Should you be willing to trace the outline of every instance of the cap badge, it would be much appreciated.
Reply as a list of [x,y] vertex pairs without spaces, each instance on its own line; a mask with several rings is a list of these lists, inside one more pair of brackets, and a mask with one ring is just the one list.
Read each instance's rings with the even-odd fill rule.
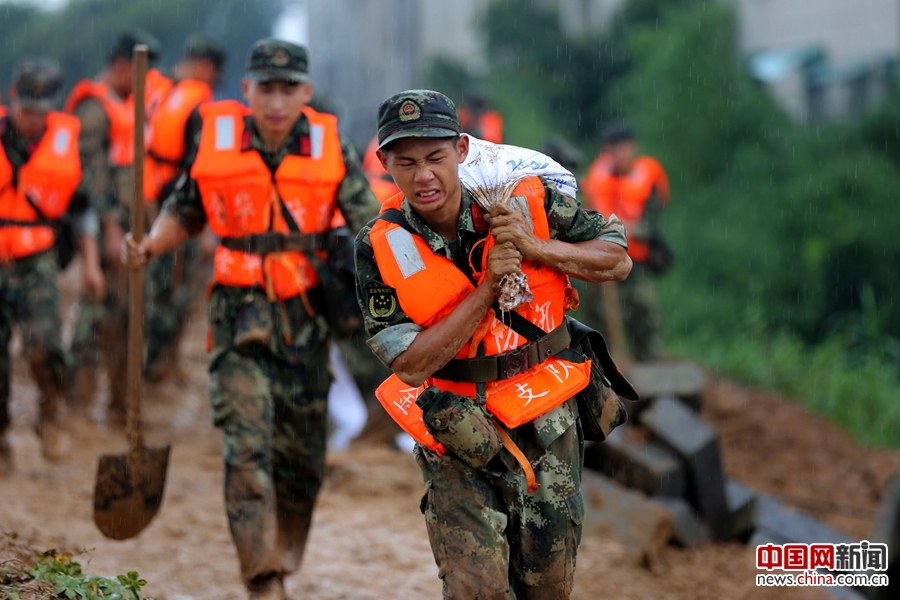
[[290,60],[287,54],[284,50],[279,50],[272,56],[272,64],[277,67],[284,67],[289,64]]
[[399,111],[399,119],[403,122],[418,120],[421,116],[421,109],[416,103],[408,99],[401,104]]

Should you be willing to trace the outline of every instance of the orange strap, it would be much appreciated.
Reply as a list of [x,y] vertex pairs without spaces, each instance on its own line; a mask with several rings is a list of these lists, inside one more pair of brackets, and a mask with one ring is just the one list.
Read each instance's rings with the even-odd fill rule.
[[536,478],[532,466],[519,447],[513,441],[506,432],[502,425],[495,420],[497,419],[492,419],[495,426],[503,441],[505,446],[521,466],[524,472],[527,482],[527,492],[531,493],[539,489],[540,485],[536,482]]

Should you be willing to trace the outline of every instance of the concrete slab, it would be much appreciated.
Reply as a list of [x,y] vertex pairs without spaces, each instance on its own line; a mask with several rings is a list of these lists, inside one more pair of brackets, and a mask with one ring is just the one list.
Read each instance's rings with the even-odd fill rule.
[[686,469],[679,457],[665,446],[653,440],[647,440],[645,432],[638,431],[630,424],[618,428],[602,443],[592,444],[585,449],[585,465],[609,477],[630,488],[637,489],[651,496],[663,496],[681,498],[685,497],[687,492],[687,478]]
[[673,518],[667,510],[651,501],[642,494],[628,489],[607,477],[586,470],[583,474],[582,490],[585,506],[584,535],[598,535],[618,542],[623,545],[628,556],[638,563],[645,564],[653,561],[672,536]]
[[725,484],[716,432],[686,405],[675,399],[667,398],[654,401],[641,415],[641,422],[655,438],[679,455],[688,469],[688,499],[710,526],[716,538],[721,539],[729,512],[725,491]]
[[702,521],[693,508],[687,501],[681,498],[675,498],[659,497],[652,500],[670,512],[673,520],[673,526],[672,541],[685,548],[693,548],[709,542],[711,538],[711,533],[707,524]]

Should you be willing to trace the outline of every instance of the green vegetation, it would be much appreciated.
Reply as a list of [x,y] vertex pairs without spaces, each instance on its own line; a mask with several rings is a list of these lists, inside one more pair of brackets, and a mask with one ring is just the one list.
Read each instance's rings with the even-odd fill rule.
[[[900,245],[895,232],[900,230],[900,213],[895,207],[900,188],[900,96],[856,122],[809,127],[791,122],[745,71],[735,51],[733,13],[720,2],[632,0],[603,33],[568,38],[559,30],[557,15],[540,5],[497,0],[491,4],[485,26],[492,68],[488,82],[497,107],[506,114],[509,142],[535,146],[551,130],[577,141],[590,157],[598,152],[597,132],[610,117],[623,116],[637,128],[645,152],[661,159],[672,179],[673,199],[662,226],[677,254],[677,264],[659,283],[667,340],[671,352],[694,358],[745,382],[782,390],[843,425],[859,439],[872,444],[900,445],[900,302]],[[433,79],[439,80],[440,65],[435,65]]]
[[84,573],[80,564],[73,560],[73,555],[69,553],[60,554],[55,551],[49,551],[40,555],[36,564],[31,569],[15,560],[0,565],[0,596],[14,600],[24,600],[33,598],[95,600],[139,600],[143,598],[140,590],[148,583],[139,577],[138,573],[133,571],[113,578],[91,576]]

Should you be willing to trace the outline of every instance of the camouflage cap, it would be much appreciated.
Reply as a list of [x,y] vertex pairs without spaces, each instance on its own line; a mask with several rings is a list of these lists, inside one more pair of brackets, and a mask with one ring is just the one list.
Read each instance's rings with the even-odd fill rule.
[[245,76],[252,81],[262,82],[273,81],[304,82],[309,80],[308,58],[307,51],[305,47],[281,40],[268,38],[256,42],[251,49],[247,60]]
[[382,102],[379,107],[377,121],[379,150],[396,140],[407,137],[455,137],[461,133],[456,107],[450,98],[438,92],[427,90],[409,90],[395,95]]
[[142,43],[148,47],[148,62],[152,64],[159,59],[161,47],[160,42],[153,36],[146,32],[139,30],[133,30],[120,33],[114,42],[109,53],[109,60],[112,61],[121,58],[125,58],[130,60],[133,56],[135,46]]
[[220,71],[226,60],[226,55],[223,48],[208,38],[199,34],[191,35],[186,41],[184,54],[185,58],[204,60],[208,61],[218,70]]
[[58,64],[54,61],[42,58],[26,58],[19,62],[14,72],[13,85],[16,89],[19,102],[27,108],[46,111],[53,110],[56,106],[62,84],[62,77]]

